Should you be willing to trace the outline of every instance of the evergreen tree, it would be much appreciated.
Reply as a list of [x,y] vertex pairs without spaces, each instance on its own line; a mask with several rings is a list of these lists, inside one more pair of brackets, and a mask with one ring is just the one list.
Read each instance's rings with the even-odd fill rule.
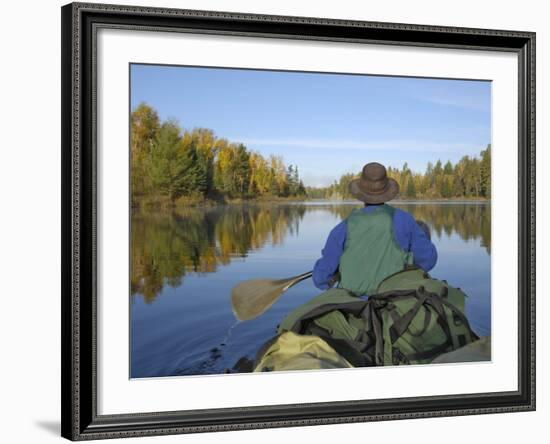
[[300,194],[300,185],[301,181],[299,177],[298,166],[295,166],[294,169],[292,180],[293,188],[292,195],[296,196]]
[[180,143],[181,142],[179,125],[172,121],[167,121],[160,128],[156,142],[153,147],[149,160],[147,168],[152,185],[160,194],[168,196],[172,202],[182,195],[187,194],[195,189],[199,180],[199,172],[197,168],[197,157],[196,150],[191,148],[182,150]]
[[190,151],[189,155],[193,160],[195,164],[190,173],[194,175],[191,183],[192,191],[205,195],[211,191],[211,187],[213,170],[210,159],[208,158],[208,154],[203,151],[198,150],[194,144],[186,149]]
[[213,131],[205,128],[195,128],[191,131],[185,131],[182,138],[182,146],[187,147],[193,145],[197,153],[197,159],[200,164],[201,171],[205,174],[204,181],[204,185],[201,186],[201,192],[204,194],[208,194],[212,192],[214,182],[213,178],[214,174],[214,161],[217,151],[217,141]]
[[480,173],[480,177],[481,193],[483,197],[490,198],[491,196],[491,144],[489,144],[485,150],[481,151]]
[[428,162],[425,177],[426,187],[426,191],[427,193],[434,187],[435,183],[435,176],[434,167],[432,163],[433,162]]
[[302,179],[301,181],[300,179],[298,188],[297,193],[298,196],[306,196],[307,194],[306,189],[304,185]]
[[441,175],[443,170],[442,169],[442,162],[438,159],[434,167],[433,172],[434,176],[436,177]]
[[452,190],[450,181],[448,177],[444,177],[442,184],[441,193],[441,197],[446,198],[450,198],[452,195]]
[[250,175],[249,154],[243,144],[239,144],[236,149],[234,155],[231,167],[233,180],[231,186],[231,191],[234,196],[244,197],[249,187]]
[[286,176],[286,181],[288,185],[288,194],[292,196],[296,194],[296,189],[297,191],[298,184],[295,180],[295,176],[294,169],[292,165],[289,165],[287,169]]
[[406,196],[409,198],[415,198],[416,196],[416,190],[413,178],[411,177],[409,177],[409,179],[407,183]]

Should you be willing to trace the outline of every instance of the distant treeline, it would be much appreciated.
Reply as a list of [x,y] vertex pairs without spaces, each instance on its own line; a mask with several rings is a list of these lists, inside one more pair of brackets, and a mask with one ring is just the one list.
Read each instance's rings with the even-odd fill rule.
[[217,138],[212,130],[201,128],[183,130],[176,121],[170,120],[161,122],[155,109],[142,102],[131,114],[131,170],[132,204],[136,206],[145,203],[154,203],[177,204],[205,198],[219,199],[230,198],[254,198],[263,196],[284,197],[305,196],[305,188],[299,176],[298,167],[291,165],[286,166],[280,156],[272,156],[265,158],[259,153],[251,151],[242,143],[233,143],[223,138]]
[[[388,167],[388,175],[396,180],[400,186],[400,197],[412,199],[427,199],[474,198],[491,199],[491,145],[489,144],[486,149],[481,151],[480,158],[465,156],[454,166],[449,160],[444,164],[439,160],[434,164],[429,162],[424,173],[411,172],[406,161],[401,169]],[[347,199],[352,197],[348,191],[349,182],[361,174],[348,173],[341,176],[339,180],[327,187],[319,188],[307,187],[306,192],[309,198],[330,199]]]

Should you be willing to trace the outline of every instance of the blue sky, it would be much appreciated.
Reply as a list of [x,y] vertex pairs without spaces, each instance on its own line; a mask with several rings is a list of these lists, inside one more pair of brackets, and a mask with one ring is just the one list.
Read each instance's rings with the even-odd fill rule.
[[179,67],[135,64],[131,66],[131,109],[143,101],[156,109],[161,119],[175,118],[184,129],[203,127],[212,129],[217,136],[244,143],[248,148],[267,156],[271,154],[281,155],[287,164],[297,165],[306,186],[325,186],[347,172],[358,172],[366,162],[377,161],[388,166],[401,167],[405,161],[415,171],[424,171],[428,162],[437,160],[457,162],[464,155],[476,156],[491,140],[491,82],[356,75],[285,72],[212,68]]

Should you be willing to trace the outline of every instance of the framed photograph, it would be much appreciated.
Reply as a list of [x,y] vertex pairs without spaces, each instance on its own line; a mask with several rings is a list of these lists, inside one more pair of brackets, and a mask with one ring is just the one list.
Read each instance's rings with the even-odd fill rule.
[[535,410],[535,34],[528,32],[77,3],[62,7],[62,436],[78,440]]

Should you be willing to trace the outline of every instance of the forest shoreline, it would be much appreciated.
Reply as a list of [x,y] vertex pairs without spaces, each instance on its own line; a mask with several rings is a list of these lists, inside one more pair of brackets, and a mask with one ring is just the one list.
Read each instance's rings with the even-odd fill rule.
[[[207,208],[228,206],[235,205],[268,205],[305,202],[306,203],[333,203],[337,204],[348,203],[352,203],[354,199],[330,199],[308,198],[303,196],[281,197],[271,196],[248,198],[238,198],[216,197],[212,198],[195,196],[197,197],[187,197],[174,202],[163,197],[132,200],[132,210],[174,210],[180,208]],[[416,203],[425,203],[429,204],[436,203],[491,203],[491,198],[471,197],[453,197],[449,198],[413,198],[393,199],[391,203],[401,204]],[[358,200],[356,204],[361,204]]]
[[[131,169],[130,182],[132,207],[155,208],[168,208],[208,206],[248,203],[301,201],[312,199],[326,199],[336,201],[344,201],[352,198],[349,188],[350,182],[361,175],[358,171],[345,173],[328,186],[317,187],[305,186],[299,172],[298,165],[286,164],[281,155],[268,155],[252,150],[242,143],[217,137],[212,130],[205,128],[183,129],[178,122],[170,119],[162,121],[155,109],[142,102],[131,114]],[[425,172],[412,171],[406,161],[401,168],[387,166],[387,176],[397,181],[403,201],[431,200],[435,202],[480,200],[491,199],[491,147],[489,143],[477,156],[464,155],[455,165],[449,159],[445,164],[439,159],[434,163],[428,162]]]

